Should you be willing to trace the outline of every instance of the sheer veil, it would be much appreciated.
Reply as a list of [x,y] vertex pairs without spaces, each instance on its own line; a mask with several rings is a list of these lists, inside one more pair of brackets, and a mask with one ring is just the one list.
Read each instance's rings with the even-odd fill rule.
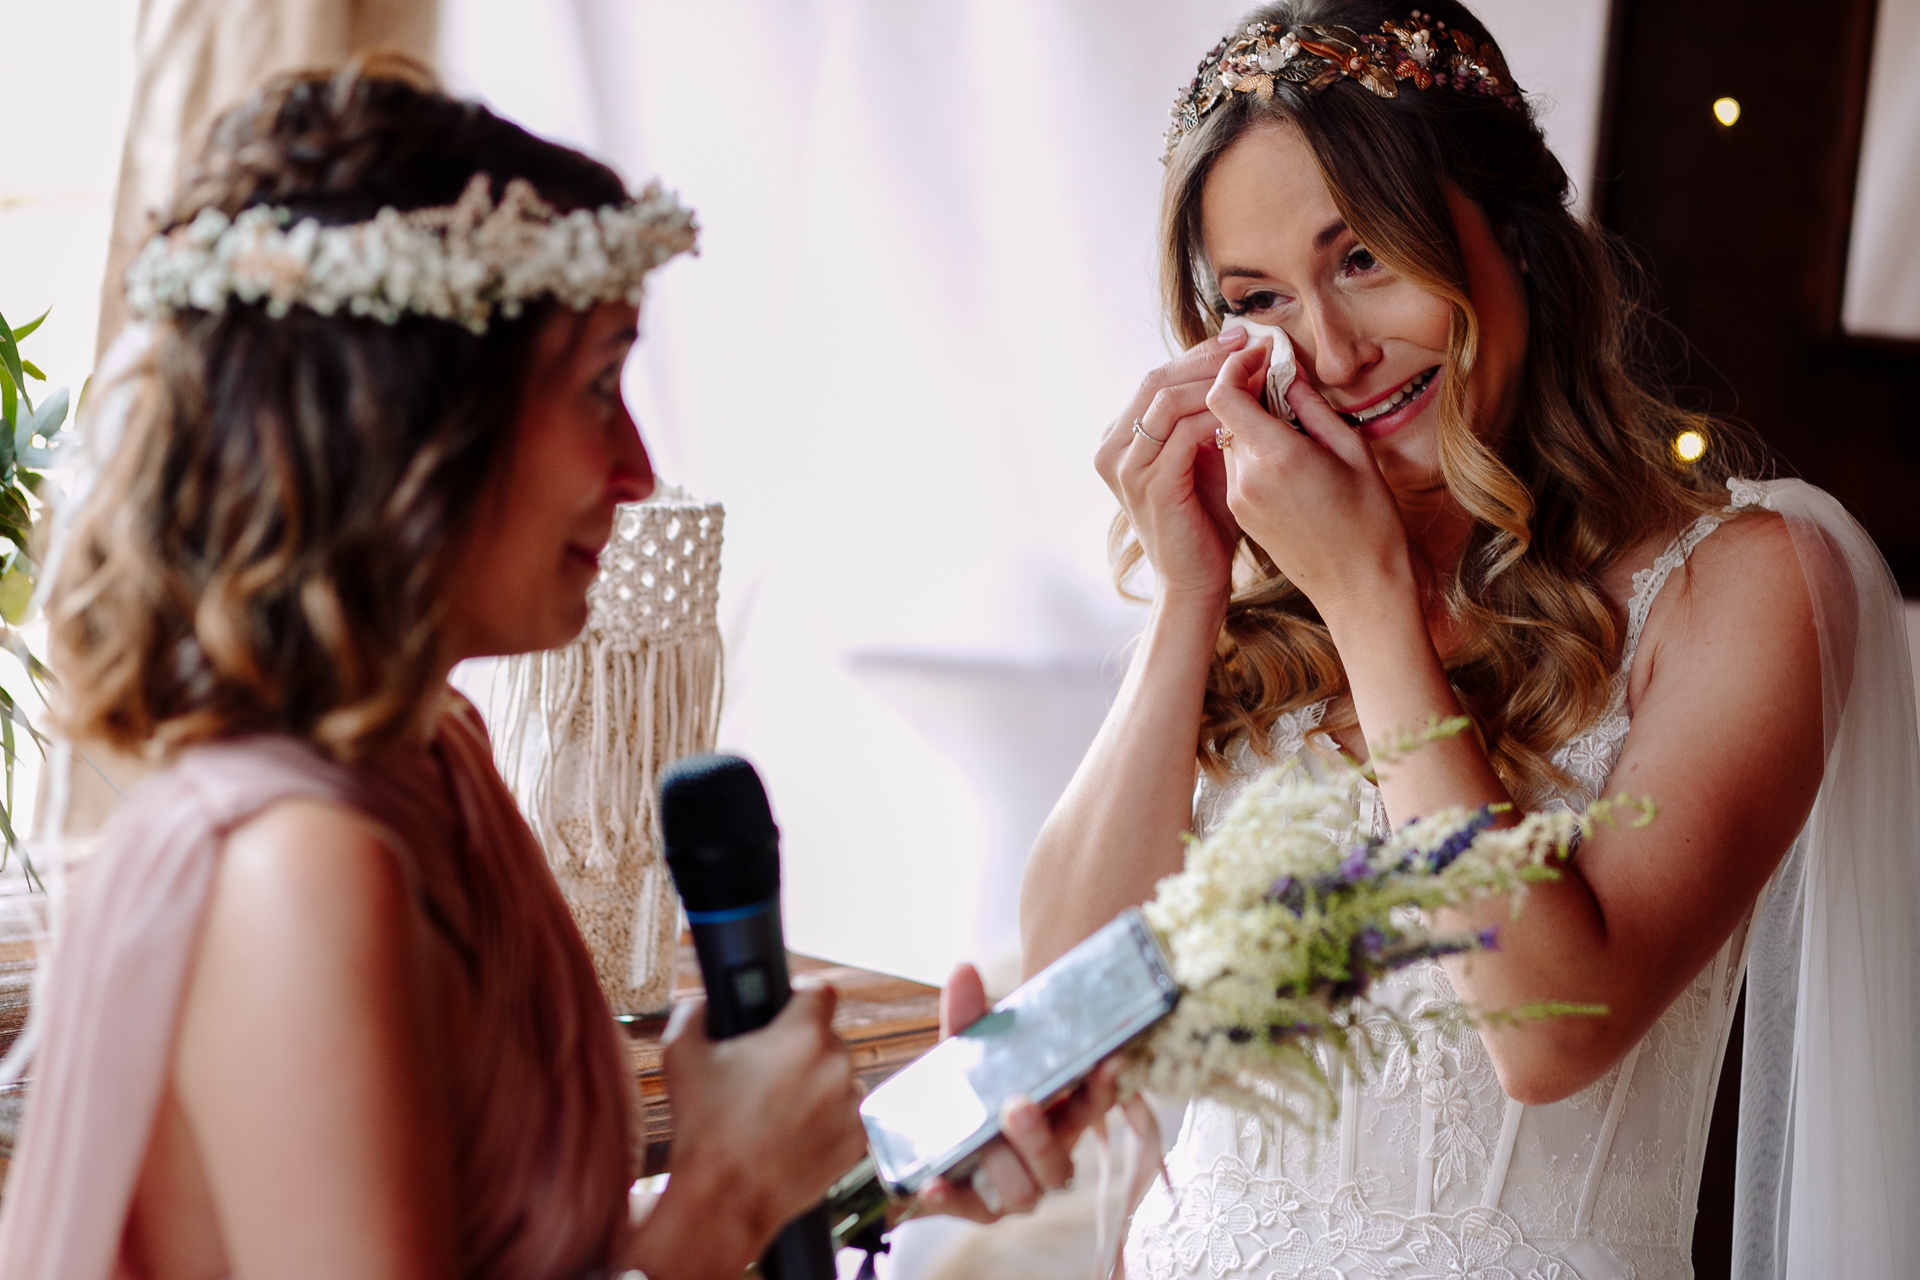
[[1822,662],[1826,769],[1811,816],[1759,904],[1747,977],[1747,1007],[1737,1161],[1734,1280],[1808,1280],[1829,1275],[1878,1280],[1920,1275],[1920,889],[1920,746],[1902,600],[1878,549],[1835,499],[1799,481],[1753,484],[1730,481],[1737,506],[1759,505],[1786,518],[1813,598]]

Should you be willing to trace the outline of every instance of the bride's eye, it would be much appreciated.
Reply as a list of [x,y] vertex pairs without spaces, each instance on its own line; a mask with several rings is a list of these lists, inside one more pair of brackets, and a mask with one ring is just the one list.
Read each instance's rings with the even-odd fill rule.
[[1349,274],[1365,274],[1379,267],[1378,261],[1372,253],[1363,246],[1357,246],[1347,254],[1343,264],[1344,271]]
[[1279,295],[1270,291],[1255,291],[1244,295],[1236,301],[1227,302],[1227,310],[1234,315],[1243,316],[1270,309],[1278,303]]

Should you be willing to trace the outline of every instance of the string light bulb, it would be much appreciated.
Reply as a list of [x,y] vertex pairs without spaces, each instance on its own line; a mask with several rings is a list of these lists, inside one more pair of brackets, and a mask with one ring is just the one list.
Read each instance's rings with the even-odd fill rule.
[[1730,97],[1720,97],[1713,102],[1712,111],[1715,117],[1722,126],[1730,128],[1739,120],[1741,113],[1741,106],[1737,99]]
[[1707,451],[1708,443],[1704,434],[1696,430],[1688,429],[1677,434],[1672,441],[1672,448],[1676,457],[1685,464],[1691,464],[1698,461]]

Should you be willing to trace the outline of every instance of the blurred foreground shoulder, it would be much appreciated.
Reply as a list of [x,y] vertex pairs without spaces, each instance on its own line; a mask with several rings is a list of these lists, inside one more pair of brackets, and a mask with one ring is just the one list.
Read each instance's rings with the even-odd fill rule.
[[451,1275],[454,1254],[451,1140],[444,1075],[447,1046],[440,1042],[420,919],[403,862],[371,819],[317,800],[292,800],[273,805],[231,831],[215,884],[182,1016],[173,1081],[201,1160],[233,1274],[378,1275],[420,1280]]
[[216,886],[215,912],[227,905],[243,905],[254,919],[279,918],[280,924],[305,930],[358,929],[393,911],[405,912],[409,899],[407,878],[384,830],[369,817],[347,807],[317,800],[292,799],[272,805],[230,831]]

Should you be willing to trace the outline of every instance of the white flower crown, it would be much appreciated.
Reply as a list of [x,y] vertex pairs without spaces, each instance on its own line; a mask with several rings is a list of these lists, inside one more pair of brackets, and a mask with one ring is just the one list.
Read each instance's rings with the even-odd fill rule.
[[678,254],[695,250],[698,229],[692,213],[655,182],[629,203],[560,214],[524,179],[511,179],[496,206],[487,174],[474,174],[456,204],[403,212],[387,206],[366,222],[326,227],[310,217],[292,225],[288,209],[263,206],[248,207],[234,219],[213,208],[147,243],[126,274],[127,303],[134,316],[162,320],[184,310],[223,311],[229,298],[264,307],[275,318],[300,305],[328,317],[342,311],[392,324],[408,312],[457,323],[476,333],[484,332],[495,308],[511,319],[532,299],[548,295],[578,310],[603,302],[641,303],[646,274]]

